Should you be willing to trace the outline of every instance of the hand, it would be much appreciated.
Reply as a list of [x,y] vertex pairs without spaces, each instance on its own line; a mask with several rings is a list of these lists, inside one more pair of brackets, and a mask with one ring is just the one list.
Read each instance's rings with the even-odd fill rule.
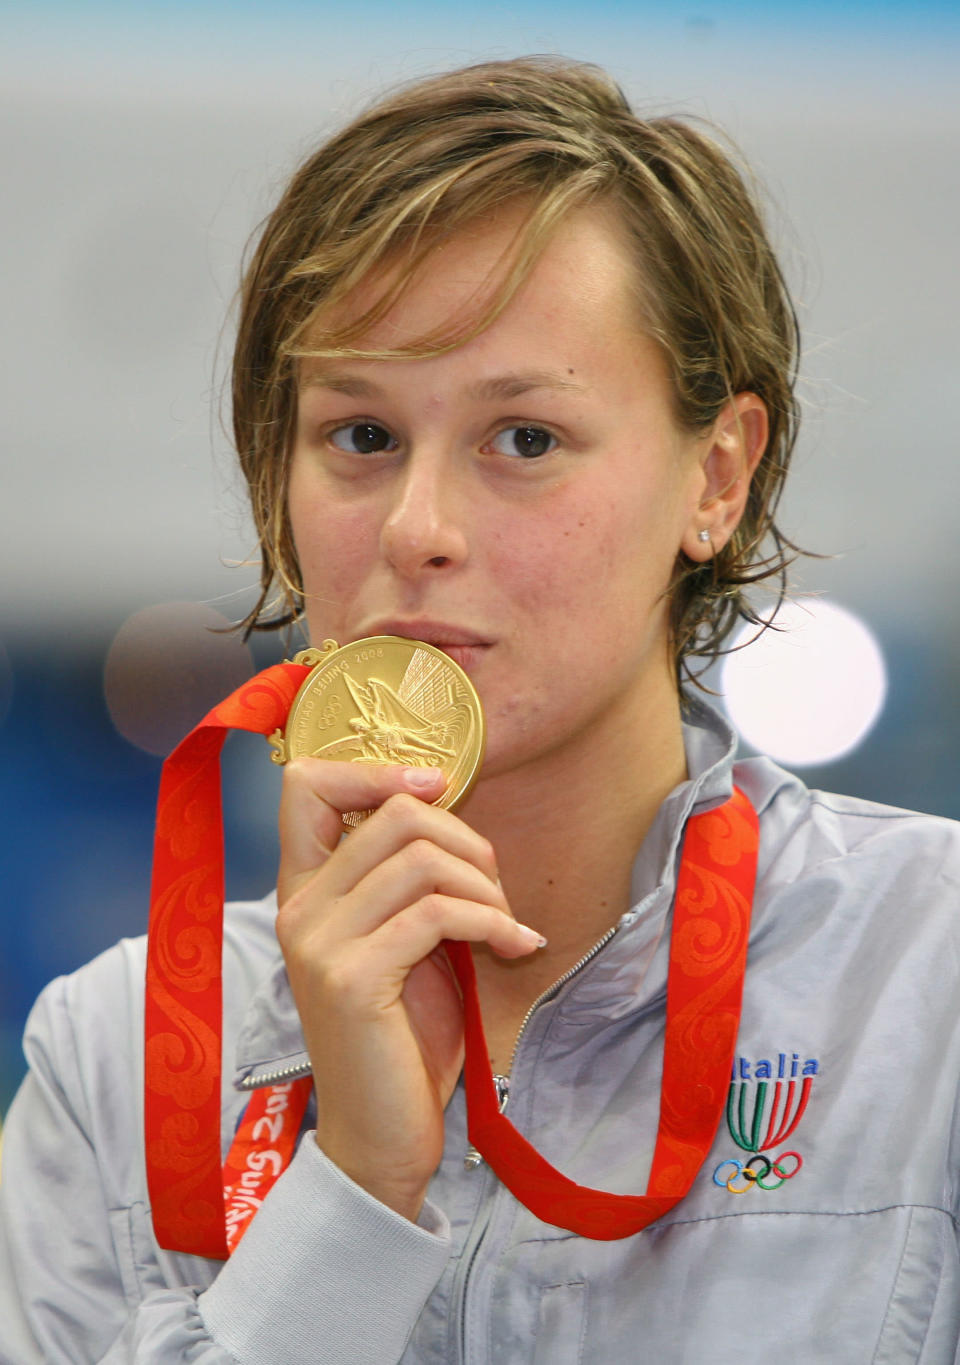
[[[281,854],[277,930],[312,1065],[317,1095],[317,1143],[348,1176],[390,1207],[415,1221],[443,1149],[443,1113],[462,1066],[462,1011],[458,989],[440,943],[447,938],[488,944],[498,954],[512,959],[536,950],[541,941],[535,931],[515,923],[498,881],[494,851],[489,842],[448,811],[429,805],[443,790],[443,776],[437,771],[300,758],[286,766],[280,812]],[[373,808],[376,812],[341,842],[343,812]]]

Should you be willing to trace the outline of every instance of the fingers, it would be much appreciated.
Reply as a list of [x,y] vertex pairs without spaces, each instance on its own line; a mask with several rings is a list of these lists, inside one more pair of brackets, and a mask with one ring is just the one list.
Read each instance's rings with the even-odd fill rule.
[[336,849],[343,833],[342,816],[346,812],[379,807],[393,795],[418,793],[417,805],[437,799],[444,787],[443,775],[437,770],[426,768],[417,769],[312,759],[298,759],[288,764],[284,772],[279,818],[281,861],[278,879],[278,896],[281,905],[304,879],[325,863]]
[[[365,997],[369,1007],[376,1009],[397,997],[411,969],[435,952],[446,939],[487,944],[496,954],[509,959],[525,956],[544,946],[546,942],[537,931],[516,921],[496,908],[432,892],[390,918],[363,939],[363,955],[348,951],[342,955],[336,969],[339,989],[357,998]],[[356,969],[356,980],[352,980],[351,961]]]
[[512,915],[500,885],[473,865],[422,836],[408,843],[362,878],[344,900],[350,902],[352,928],[358,934],[369,933],[400,911],[433,894],[489,906],[503,915]]
[[385,922],[368,940],[375,952],[383,951],[385,962],[396,963],[396,969],[404,978],[413,966],[431,953],[446,939],[488,944],[493,951],[506,958],[514,958],[526,955],[544,946],[546,941],[535,929],[519,923],[496,908],[440,894],[430,894]]
[[491,883],[497,884],[496,857],[491,844],[450,812],[431,805],[406,793],[401,793],[388,798],[376,814],[350,834],[339,850],[336,865],[329,868],[328,885],[333,894],[342,895],[390,858],[418,841],[426,841],[474,867]]

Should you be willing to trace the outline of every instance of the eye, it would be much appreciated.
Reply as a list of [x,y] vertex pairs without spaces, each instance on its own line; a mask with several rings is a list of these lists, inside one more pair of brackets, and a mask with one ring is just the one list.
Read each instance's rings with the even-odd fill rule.
[[388,431],[378,424],[369,422],[360,422],[339,427],[330,432],[329,437],[332,444],[341,450],[350,453],[370,454],[395,449],[397,443]]
[[557,442],[553,435],[545,429],[535,426],[512,426],[506,428],[497,434],[491,443],[494,450],[503,455],[527,458],[535,458],[548,453],[557,446]]

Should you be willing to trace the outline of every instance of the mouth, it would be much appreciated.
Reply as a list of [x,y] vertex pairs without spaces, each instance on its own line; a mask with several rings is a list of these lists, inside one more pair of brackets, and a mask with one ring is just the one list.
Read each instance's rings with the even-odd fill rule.
[[492,646],[493,641],[478,632],[452,624],[424,619],[389,619],[374,622],[365,627],[357,638],[364,638],[377,635],[391,635],[424,642],[442,651],[468,672]]

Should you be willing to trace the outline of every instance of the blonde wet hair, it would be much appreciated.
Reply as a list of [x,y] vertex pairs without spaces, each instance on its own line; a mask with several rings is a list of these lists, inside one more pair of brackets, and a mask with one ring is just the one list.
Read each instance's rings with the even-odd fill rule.
[[[287,508],[287,478],[296,417],[298,360],[307,355],[388,358],[434,355],[462,343],[488,326],[513,296],[564,215],[588,203],[605,203],[618,212],[635,250],[641,324],[660,344],[667,359],[678,423],[692,431],[707,429],[735,393],[754,392],[765,403],[771,429],[741,523],[726,545],[704,565],[679,555],[671,591],[671,639],[679,678],[694,675],[692,660],[711,661],[739,619],[758,619],[743,589],[771,577],[781,583],[795,547],[777,530],[775,514],[796,435],[798,412],[794,390],[798,352],[797,320],[753,192],[719,140],[680,118],[637,116],[616,84],[594,65],[537,57],[481,64],[415,82],[381,100],[315,151],[299,168],[259,235],[243,280],[232,378],[234,438],[249,489],[262,558],[260,598],[243,624],[247,632],[286,626],[303,615],[303,591]],[[513,201],[524,207],[523,222],[490,303],[478,313],[395,351],[365,351],[358,343],[401,297],[440,242]],[[383,284],[364,308],[350,310],[350,293],[375,275]]]

